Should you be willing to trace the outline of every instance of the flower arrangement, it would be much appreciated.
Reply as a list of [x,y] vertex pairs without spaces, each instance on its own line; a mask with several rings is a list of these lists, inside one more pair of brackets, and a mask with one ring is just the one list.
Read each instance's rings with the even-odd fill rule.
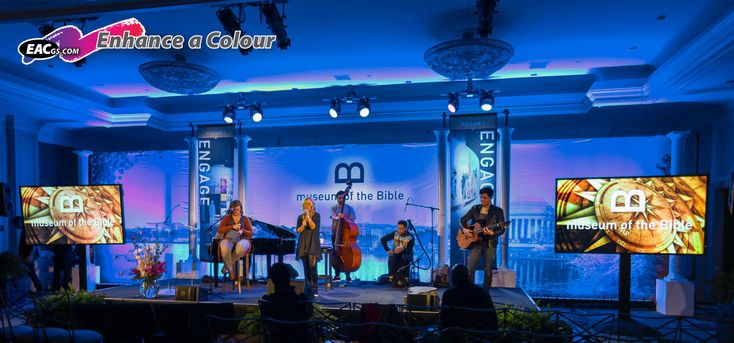
[[153,243],[133,241],[133,248],[131,251],[137,264],[131,271],[133,281],[138,281],[142,280],[141,289],[141,293],[146,292],[153,287],[155,288],[155,293],[157,293],[157,281],[166,271],[166,263],[159,260],[165,251],[166,246],[160,244],[157,240]]

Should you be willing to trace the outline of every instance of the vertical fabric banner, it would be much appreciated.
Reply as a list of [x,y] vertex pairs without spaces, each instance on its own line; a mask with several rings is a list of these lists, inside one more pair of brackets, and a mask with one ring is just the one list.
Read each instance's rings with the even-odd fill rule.
[[197,158],[199,207],[200,214],[199,255],[201,261],[213,261],[213,257],[208,253],[208,247],[217,231],[217,222],[227,211],[231,202],[234,198],[234,149],[235,145],[234,134],[234,126],[216,125],[199,125],[198,130],[198,154]]
[[450,261],[452,265],[458,263],[468,264],[468,252],[460,249],[455,239],[460,225],[460,218],[474,205],[479,204],[479,190],[484,187],[495,189],[497,180],[496,175],[498,156],[497,144],[499,139],[496,114],[490,114],[451,116],[450,121],[449,143],[450,147],[450,172],[451,210],[450,218],[451,228]]

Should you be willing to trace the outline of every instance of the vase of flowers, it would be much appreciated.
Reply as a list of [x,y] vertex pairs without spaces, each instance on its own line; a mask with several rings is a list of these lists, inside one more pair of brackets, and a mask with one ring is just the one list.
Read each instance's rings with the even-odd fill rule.
[[159,260],[167,247],[159,244],[157,240],[153,243],[142,243],[134,242],[132,252],[137,264],[131,271],[134,281],[142,281],[140,285],[139,292],[141,296],[150,299],[154,298],[158,295],[159,287],[158,279],[166,272],[166,263]]

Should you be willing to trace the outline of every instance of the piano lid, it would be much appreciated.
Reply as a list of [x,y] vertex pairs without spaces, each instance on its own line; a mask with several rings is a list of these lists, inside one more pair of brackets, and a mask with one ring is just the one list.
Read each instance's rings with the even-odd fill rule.
[[253,238],[270,238],[291,239],[295,239],[296,235],[289,230],[282,227],[275,226],[275,225],[263,222],[253,218],[250,218],[253,229]]

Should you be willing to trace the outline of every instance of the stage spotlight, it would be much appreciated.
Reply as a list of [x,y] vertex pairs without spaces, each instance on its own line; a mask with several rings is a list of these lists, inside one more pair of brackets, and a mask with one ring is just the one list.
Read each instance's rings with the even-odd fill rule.
[[492,92],[482,92],[480,99],[480,106],[483,111],[487,112],[491,111],[494,105],[495,100]]
[[226,124],[232,124],[234,121],[236,117],[236,110],[235,106],[230,104],[226,106],[223,112],[223,119]]
[[[239,31],[243,34],[247,33],[242,28],[242,24],[244,19],[241,20],[229,7],[223,7],[218,10],[216,14],[225,31],[232,36],[235,34],[235,31]],[[243,55],[247,55],[252,48],[248,49],[239,48],[240,53]]]
[[450,93],[449,96],[448,109],[450,113],[455,113],[458,111],[459,107],[459,95],[456,93]]
[[341,105],[339,100],[337,99],[332,99],[329,111],[329,115],[333,118],[337,118],[340,113],[341,109]]
[[254,122],[259,123],[263,118],[262,108],[260,104],[255,104],[251,106],[250,110],[250,114],[253,121]]
[[366,118],[370,113],[370,106],[369,99],[365,97],[361,97],[358,104],[358,110],[359,114],[362,118]]
[[284,15],[282,16],[279,12],[276,5],[272,3],[263,3],[260,8],[267,25],[273,33],[277,37],[276,41],[279,48],[283,50],[287,49],[291,45],[291,40],[287,37],[286,26],[284,22]]

